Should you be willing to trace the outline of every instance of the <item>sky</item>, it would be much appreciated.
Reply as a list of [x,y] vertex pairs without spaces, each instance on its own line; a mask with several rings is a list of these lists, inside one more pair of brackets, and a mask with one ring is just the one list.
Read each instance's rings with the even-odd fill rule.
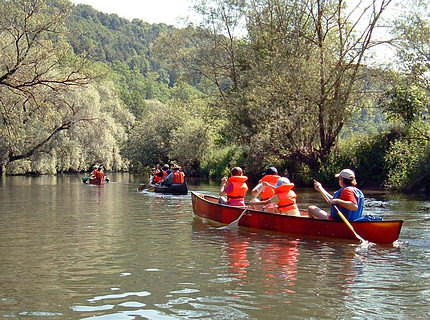
[[165,23],[169,25],[173,25],[178,27],[183,26],[179,19],[191,15],[191,8],[192,0],[70,0],[75,4],[86,4],[91,6],[95,9],[104,13],[114,13],[121,17],[131,20],[135,18],[140,19],[148,23]]

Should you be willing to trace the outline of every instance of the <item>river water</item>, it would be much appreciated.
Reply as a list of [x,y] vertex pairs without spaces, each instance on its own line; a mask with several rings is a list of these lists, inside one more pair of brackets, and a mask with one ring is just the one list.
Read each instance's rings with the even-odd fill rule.
[[[193,217],[191,196],[170,196],[136,191],[141,178],[126,174],[110,176],[112,182],[104,186],[82,185],[80,176],[2,177],[0,183],[0,318],[22,319],[307,319],[430,319],[430,200],[385,193],[366,192],[366,213],[382,215],[387,219],[404,219],[399,242],[392,246],[371,245],[365,249],[357,242],[302,237],[263,231],[218,229]],[[299,206],[304,207],[311,203],[324,205],[318,193],[310,189],[297,189]],[[218,185],[189,185],[189,189],[216,195]]]

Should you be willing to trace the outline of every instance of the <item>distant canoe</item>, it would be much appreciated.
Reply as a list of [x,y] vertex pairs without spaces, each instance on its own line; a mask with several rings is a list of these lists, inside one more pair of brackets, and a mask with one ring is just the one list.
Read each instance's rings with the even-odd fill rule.
[[137,189],[139,191],[147,190],[147,191],[166,194],[180,195],[184,195],[188,194],[188,191],[187,184],[173,184],[169,186],[164,186],[150,184],[146,185],[144,184],[140,184]]
[[[248,209],[238,221],[238,226],[295,234],[339,238],[358,240],[344,222],[340,222],[332,220],[322,220],[309,218],[306,211],[301,211],[302,217],[296,217],[278,214],[257,210]],[[225,205],[217,203],[219,198],[201,194],[191,191],[193,211],[196,216],[220,223],[225,224],[229,224],[239,218],[244,211],[244,208]],[[382,244],[390,244],[397,240],[399,236],[403,221],[401,220],[393,220],[389,221],[373,221],[351,222],[355,230],[361,237],[370,242]]]
[[187,184],[173,184],[169,186],[154,186],[154,191],[157,193],[171,194],[178,195],[184,195],[188,194],[188,191]]

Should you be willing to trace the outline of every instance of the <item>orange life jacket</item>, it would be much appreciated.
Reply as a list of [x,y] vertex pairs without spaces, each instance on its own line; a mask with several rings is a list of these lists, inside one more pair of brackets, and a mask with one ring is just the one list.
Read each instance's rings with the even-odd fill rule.
[[184,184],[185,182],[185,176],[183,172],[178,171],[174,171],[173,174],[172,184]]
[[244,176],[231,176],[228,180],[229,184],[231,182],[233,187],[231,192],[227,193],[227,201],[229,202],[232,200],[237,200],[244,201],[244,199],[246,195],[248,190],[248,186],[245,182],[247,181],[248,177]]
[[162,176],[159,176],[160,171],[161,170],[157,169],[154,174],[152,179],[152,183],[155,183],[153,184],[161,182],[163,178]]
[[104,179],[104,173],[101,171],[97,170],[95,173],[95,176],[98,182],[101,183]]
[[168,175],[167,170],[162,170],[162,175],[163,173],[162,179],[163,179]]
[[[266,185],[260,195],[261,202],[262,201],[266,200],[272,197],[275,193],[274,188],[267,186]],[[277,182],[280,177],[279,175],[266,175],[260,180],[263,182],[267,182],[273,185],[276,185]]]
[[275,189],[275,192],[280,200],[277,205],[280,212],[285,212],[289,211],[293,209],[297,209],[298,211],[298,208],[296,204],[296,194],[292,189],[294,186],[293,182],[289,184],[283,184]]

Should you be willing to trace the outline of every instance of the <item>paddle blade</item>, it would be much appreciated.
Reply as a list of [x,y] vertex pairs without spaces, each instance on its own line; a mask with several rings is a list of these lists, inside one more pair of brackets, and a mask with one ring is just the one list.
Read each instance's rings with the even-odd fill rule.
[[237,228],[238,226],[238,224],[241,219],[246,212],[247,212],[248,208],[246,208],[240,215],[237,219],[233,221],[229,224],[225,226],[224,226],[217,229],[226,229]]

